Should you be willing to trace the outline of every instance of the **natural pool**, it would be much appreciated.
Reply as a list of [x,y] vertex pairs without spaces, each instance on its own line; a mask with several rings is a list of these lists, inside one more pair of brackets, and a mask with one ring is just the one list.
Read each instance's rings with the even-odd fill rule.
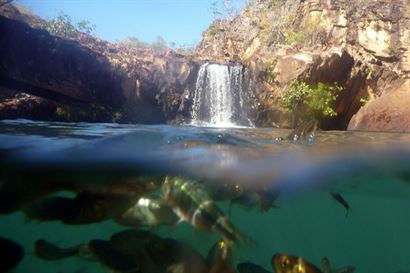
[[[195,180],[239,232],[250,239],[233,244],[231,264],[235,267],[242,262],[252,262],[273,273],[271,258],[275,253],[287,253],[299,256],[320,267],[322,257],[327,257],[335,268],[351,265],[356,268],[354,272],[373,273],[410,272],[410,166],[410,134],[355,132],[319,132],[309,141],[294,142],[283,139],[290,131],[286,130],[246,128],[218,128],[183,126],[161,126],[45,122],[36,122],[24,120],[0,121],[0,190],[1,196],[0,237],[11,239],[24,247],[25,256],[13,272],[106,272],[111,270],[92,255],[78,255],[53,261],[38,258],[34,252],[35,240],[44,239],[60,247],[84,245],[95,239],[108,240],[115,233],[131,228],[109,219],[87,224],[64,224],[60,221],[38,221],[26,211],[36,201],[55,195],[73,198],[80,192],[96,192],[110,195],[115,190],[122,193],[140,187],[142,182],[136,182],[136,177],[149,176],[169,177],[182,176]],[[211,246],[223,237],[221,233],[194,228],[187,220],[177,224],[154,227],[138,227],[166,238],[172,238],[188,244],[205,258]],[[137,197],[163,198],[163,184],[151,191],[146,189]],[[351,209],[347,216],[345,207],[331,196],[330,192],[340,194]],[[164,251],[156,262],[165,262],[172,253]],[[51,185],[59,185],[49,193]]]

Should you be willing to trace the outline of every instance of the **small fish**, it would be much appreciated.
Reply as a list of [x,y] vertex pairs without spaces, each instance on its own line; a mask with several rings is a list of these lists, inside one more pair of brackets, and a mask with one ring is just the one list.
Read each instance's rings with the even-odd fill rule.
[[43,239],[40,239],[34,242],[34,252],[37,257],[44,260],[58,260],[77,255],[80,253],[81,246],[76,246],[72,247],[64,248],[59,247]]
[[24,255],[24,251],[22,247],[17,243],[8,239],[0,237],[0,272],[7,272],[12,269],[22,260]]
[[308,262],[301,257],[294,256],[285,254],[275,254],[272,258],[272,266],[275,272],[276,273],[323,273],[321,270],[312,264]]
[[348,203],[347,202],[340,193],[334,192],[330,192],[331,196],[346,209],[346,218],[347,218],[349,214],[352,210]]
[[262,267],[253,263],[247,262],[243,263],[241,263],[237,265],[237,269],[239,273],[271,273]]
[[322,270],[323,268],[323,273],[352,273],[355,271],[355,267],[351,266],[346,266],[341,268],[335,269],[332,268],[330,262],[328,258],[324,257],[321,262]]
[[206,261],[210,269],[209,273],[235,273],[236,271],[231,261],[232,257],[232,246],[233,248],[232,242],[228,241],[220,240],[213,245],[209,251],[207,256]]
[[250,239],[243,235],[236,229],[210,197],[200,184],[189,180],[178,177],[172,178],[168,176],[165,180],[163,186],[163,200],[174,210],[175,214],[179,216],[180,220],[189,222],[193,227],[210,231],[212,231],[220,235],[225,239],[235,242],[242,241],[250,241]]

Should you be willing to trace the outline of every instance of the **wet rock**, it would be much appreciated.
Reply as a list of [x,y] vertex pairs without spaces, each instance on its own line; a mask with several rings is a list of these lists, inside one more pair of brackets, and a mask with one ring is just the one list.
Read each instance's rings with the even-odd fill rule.
[[3,100],[0,100],[0,119],[10,119],[23,118],[35,120],[49,120],[52,115],[54,114],[57,109],[57,105],[54,102],[34,96],[22,93],[20,93],[11,98]]

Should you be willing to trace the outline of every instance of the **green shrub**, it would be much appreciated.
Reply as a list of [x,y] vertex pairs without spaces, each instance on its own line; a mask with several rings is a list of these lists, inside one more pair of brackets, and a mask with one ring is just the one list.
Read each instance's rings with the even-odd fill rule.
[[76,38],[82,32],[89,34],[95,31],[96,26],[88,21],[86,20],[81,21],[76,24],[73,23],[71,17],[65,13],[61,12],[57,17],[51,20],[44,23],[41,27],[49,32],[50,34],[55,35],[72,38]]
[[154,42],[150,43],[144,42],[140,40],[136,37],[130,36],[132,37],[128,37],[121,41],[119,41],[119,44],[126,47],[131,48],[149,48],[158,51],[164,51],[168,49],[169,49],[168,44],[165,39],[161,36],[157,36],[156,40]]
[[87,20],[83,20],[77,23],[77,29],[82,32],[89,34],[91,34],[95,31],[96,27],[96,25],[95,24],[91,24],[91,22]]
[[300,26],[296,29],[291,29],[285,32],[285,43],[291,45],[289,44],[294,44],[305,45],[314,43],[322,34],[326,32],[322,25],[321,18],[319,17],[305,17]]
[[304,44],[304,43],[306,39],[306,35],[304,32],[300,31],[289,31],[286,36],[285,39],[285,43],[289,45],[294,44]]
[[219,24],[217,22],[213,22],[215,23],[211,24],[209,28],[207,29],[206,34],[210,36],[215,36],[219,31]]
[[331,85],[320,82],[315,85],[309,85],[302,81],[294,80],[286,90],[282,97],[281,103],[283,107],[307,118],[319,118],[323,116],[336,116],[337,114],[332,107],[333,102],[337,99],[338,93],[342,88],[336,85]]
[[277,75],[274,71],[277,63],[277,60],[271,60],[267,61],[264,73],[264,77],[265,81],[271,84],[274,83],[275,80]]
[[130,36],[132,37],[128,37],[121,41],[119,43],[124,46],[132,48],[148,48],[149,46],[149,44],[145,42],[141,41],[136,37]]

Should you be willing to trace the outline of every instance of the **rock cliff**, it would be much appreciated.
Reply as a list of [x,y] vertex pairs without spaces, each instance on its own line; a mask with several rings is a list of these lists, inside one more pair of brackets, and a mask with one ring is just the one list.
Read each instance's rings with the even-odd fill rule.
[[256,125],[263,126],[285,127],[290,125],[290,114],[280,107],[280,99],[284,91],[293,79],[303,80],[313,84],[318,82],[331,83],[335,82],[344,88],[334,105],[338,116],[322,120],[321,125],[324,129],[373,130],[410,131],[408,107],[403,103],[409,95],[410,67],[410,0],[373,1],[367,0],[354,1],[332,0],[257,0],[247,6],[241,14],[230,20],[217,20],[204,33],[203,39],[196,51],[196,57],[203,60],[211,60],[220,62],[235,61],[244,63],[252,69],[255,79],[259,82],[258,91],[259,117]]
[[[28,18],[11,5],[5,5],[0,11],[0,64],[1,87],[24,92],[53,101],[60,112],[75,112],[80,110],[94,113],[94,118],[86,118],[84,120],[150,123],[162,123],[175,120],[180,116],[187,116],[186,93],[195,80],[199,64],[183,56],[168,50],[158,51],[147,49],[126,47],[115,43],[110,43],[89,35],[81,33],[75,39],[71,39],[50,35],[46,30],[34,28],[41,22],[41,18]],[[16,99],[13,104],[17,109],[21,103]],[[64,115],[59,117],[50,115],[50,119],[62,119]],[[57,104],[66,106],[63,110]],[[21,100],[24,109],[25,100]],[[2,109],[6,109],[4,102]],[[9,117],[6,113],[2,117]],[[8,97],[8,106],[11,102]]]
[[[235,18],[215,20],[205,32],[193,56],[182,56],[170,50],[157,51],[150,49],[124,47],[120,44],[110,43],[89,35],[78,33],[75,39],[54,36],[36,26],[42,25],[42,18],[22,13],[10,4],[0,8],[0,89],[0,118],[14,117],[45,118],[38,109],[43,107],[50,120],[57,120],[155,123],[176,122],[190,117],[192,94],[199,67],[205,61],[224,63],[239,62],[248,66],[256,94],[257,115],[256,126],[273,127],[292,127],[292,113],[281,107],[280,101],[291,82],[296,79],[311,84],[321,83],[330,84],[335,83],[343,88],[333,106],[337,114],[333,117],[324,117],[320,122],[322,129],[410,131],[410,113],[406,104],[410,95],[410,0],[360,0],[356,1],[334,0],[254,0]],[[31,95],[19,95],[20,91]]]

